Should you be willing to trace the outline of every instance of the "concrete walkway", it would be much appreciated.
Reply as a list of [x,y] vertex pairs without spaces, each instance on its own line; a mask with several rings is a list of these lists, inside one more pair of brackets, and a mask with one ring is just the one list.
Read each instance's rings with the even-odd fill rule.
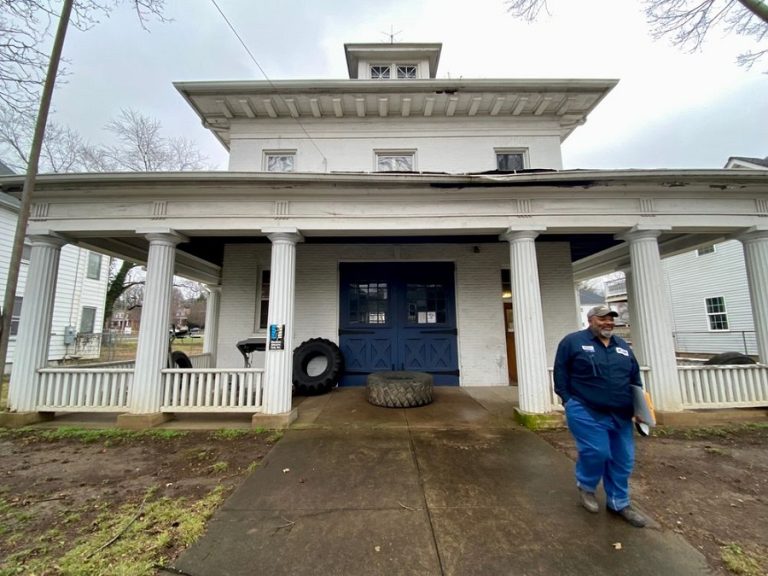
[[512,424],[513,389],[443,389],[438,389],[435,402],[428,407],[400,410],[373,407],[365,402],[363,389],[347,389],[304,401],[299,407],[299,418],[258,468],[215,514],[205,535],[179,558],[175,568],[191,576],[252,575],[416,575],[701,576],[709,572],[702,556],[676,534],[656,526],[638,530],[603,512],[594,516],[579,507],[572,475],[572,462],[531,432]]

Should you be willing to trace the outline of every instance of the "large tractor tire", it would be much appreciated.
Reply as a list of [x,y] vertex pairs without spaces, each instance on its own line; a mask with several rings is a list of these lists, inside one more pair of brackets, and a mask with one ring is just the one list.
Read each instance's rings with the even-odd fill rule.
[[171,360],[171,368],[180,368],[184,369],[193,367],[191,361],[187,355],[183,352],[179,351],[175,351],[171,353],[170,362]]
[[712,357],[703,363],[706,365],[741,365],[756,364],[755,360],[750,357],[739,352],[726,352],[718,354]]
[[370,404],[384,407],[397,408],[406,408],[427,405],[433,401],[433,380],[431,375],[423,372],[397,371],[393,372],[380,372],[370,374],[367,379],[367,398]]
[[295,349],[293,355],[293,383],[297,394],[304,395],[318,395],[330,391],[339,381],[343,368],[343,360],[340,350],[336,344],[330,340],[319,338],[314,338],[304,342]]

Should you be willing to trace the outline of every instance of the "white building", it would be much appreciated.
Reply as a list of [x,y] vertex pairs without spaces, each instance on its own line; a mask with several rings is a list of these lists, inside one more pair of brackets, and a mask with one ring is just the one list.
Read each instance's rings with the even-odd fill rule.
[[[73,246],[67,245],[62,247],[57,275],[58,279],[50,328],[47,362],[54,363],[72,359],[99,358],[105,294],[108,278],[108,257]],[[10,261],[20,201],[0,191],[0,302],[4,301]],[[23,252],[12,319],[6,366],[6,372],[10,372],[14,361],[19,321],[25,300],[31,246],[26,245]]]
[[[636,349],[659,409],[672,413],[690,406],[678,382],[670,320],[660,258],[732,235],[742,241],[748,260],[761,359],[768,358],[768,296],[760,279],[768,276],[768,175],[752,170],[682,170],[562,171],[560,146],[616,84],[615,80],[436,79],[441,44],[346,44],[349,79],[178,83],[177,89],[231,155],[228,173],[90,174],[40,177],[29,231],[41,281],[56,275],[51,262],[63,239],[147,265],[147,283],[136,363],[117,384],[107,374],[93,407],[129,413],[122,421],[149,424],[174,411],[257,410],[287,422],[295,416],[291,401],[292,349],[308,338],[323,337],[338,343],[346,361],[340,385],[359,385],[372,370],[413,369],[432,373],[438,385],[503,386],[518,383],[521,412],[545,415],[554,408],[548,369],[561,336],[580,327],[574,281],[618,270],[629,271]],[[171,282],[174,271],[211,287],[207,325],[209,380],[164,369]],[[18,412],[84,409],[62,404],[33,353],[11,387],[11,407]],[[267,326],[276,326],[257,368],[244,369],[234,343],[252,335],[267,335]],[[50,318],[21,314],[31,347]],[[0,179],[2,190],[18,195],[20,178]],[[50,298],[50,289],[41,288],[40,299]],[[229,384],[217,389],[223,371]]]

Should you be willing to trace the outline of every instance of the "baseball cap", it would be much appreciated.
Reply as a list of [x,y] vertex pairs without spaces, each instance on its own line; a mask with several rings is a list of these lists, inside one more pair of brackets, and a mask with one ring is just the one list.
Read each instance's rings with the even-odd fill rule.
[[611,316],[615,318],[618,317],[618,313],[612,310],[606,305],[599,305],[590,309],[587,313],[587,319],[588,319],[594,316],[600,317]]

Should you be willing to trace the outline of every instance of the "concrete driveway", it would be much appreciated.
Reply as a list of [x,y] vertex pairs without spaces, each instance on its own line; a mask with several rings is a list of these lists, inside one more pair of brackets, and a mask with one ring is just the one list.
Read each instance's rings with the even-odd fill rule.
[[703,556],[677,535],[656,525],[638,530],[605,513],[593,515],[579,507],[572,474],[572,462],[534,434],[513,424],[514,389],[437,389],[435,402],[427,407],[399,410],[374,407],[365,402],[363,388],[338,390],[300,403],[298,420],[257,469],[215,514],[204,537],[180,557],[175,568],[191,576],[250,575],[555,575],[592,576],[651,575],[700,576],[709,572]]

